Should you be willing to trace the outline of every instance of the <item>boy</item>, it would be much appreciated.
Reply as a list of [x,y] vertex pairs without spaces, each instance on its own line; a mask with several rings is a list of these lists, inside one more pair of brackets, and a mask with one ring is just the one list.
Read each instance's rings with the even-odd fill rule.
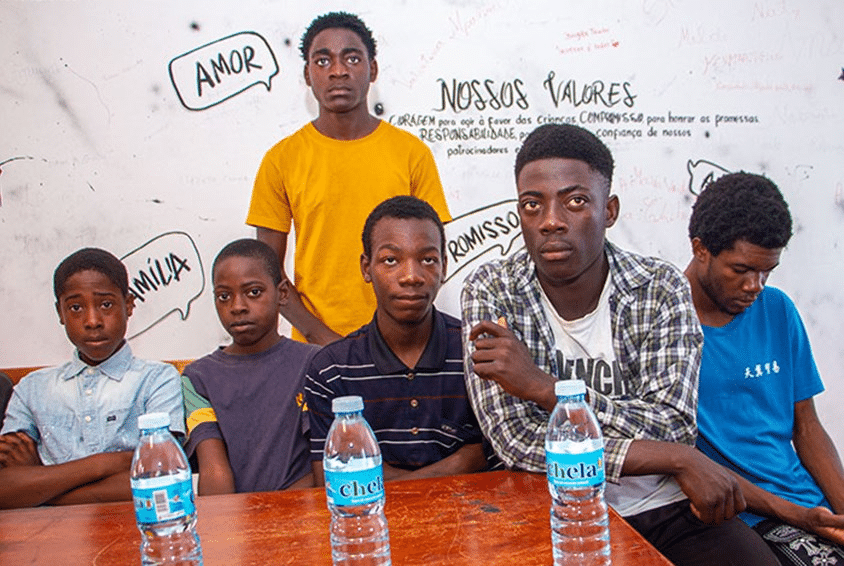
[[526,250],[482,266],[465,280],[462,296],[467,387],[484,433],[507,466],[539,473],[545,470],[544,440],[550,411],[555,407],[554,383],[559,379],[583,379],[587,385],[587,398],[601,426],[605,442],[606,494],[608,503],[677,566],[742,564],[748,566],[777,564],[774,557],[758,536],[733,516],[745,506],[735,478],[694,449],[697,383],[702,337],[686,279],[669,263],[624,251],[608,242],[605,232],[618,220],[619,198],[610,192],[614,163],[610,150],[593,133],[573,125],[544,125],[531,132],[516,156],[515,174],[519,213]]
[[[358,328],[367,321],[376,307],[373,292],[358,276],[359,243],[355,240],[368,213],[381,201],[395,195],[414,195],[431,203],[445,221],[450,219],[438,173],[430,149],[416,137],[370,115],[367,103],[369,84],[377,79],[376,44],[371,32],[356,15],[336,11],[314,19],[303,36],[300,48],[305,61],[304,77],[319,105],[319,117],[267,151],[255,180],[247,224],[257,227],[257,238],[274,248],[283,271],[291,220],[296,230],[295,277],[282,313],[293,326],[293,338],[324,345]],[[330,277],[322,268],[331,265]]]
[[0,508],[102,501],[131,500],[129,474],[132,455],[139,438],[137,420],[142,413],[165,412],[170,414],[172,431],[183,434],[184,424],[178,373],[170,364],[140,360],[134,357],[125,339],[127,321],[134,308],[134,296],[129,292],[127,270],[116,257],[103,249],[85,248],[72,254],[60,263],[54,274],[54,291],[59,319],[76,350],[74,358],[64,365],[35,371],[24,377],[16,387],[8,406],[0,440]]
[[692,297],[705,337],[700,373],[697,446],[711,458],[739,475],[749,511],[740,517],[760,533],[784,565],[844,564],[844,472],[838,453],[816,413],[813,397],[823,391],[823,384],[813,357],[806,330],[792,301],[781,290],[766,286],[767,278],[780,261],[780,255],[792,236],[792,221],[788,206],[776,185],[764,176],[737,172],[720,177],[700,192],[688,225],[693,254],[685,273],[691,284]]
[[317,483],[323,485],[322,457],[328,429],[332,421],[331,402],[336,396],[361,395],[365,402],[364,415],[376,435],[382,452],[384,479],[431,477],[477,471],[486,465],[478,425],[467,398],[462,375],[460,329],[459,321],[436,310],[432,305],[445,276],[445,243],[442,223],[433,208],[425,202],[410,196],[397,196],[378,205],[367,218],[362,237],[364,251],[360,258],[360,269],[366,282],[372,285],[378,303],[372,321],[347,337],[323,348],[310,364],[305,387],[311,422],[311,459]]
[[308,464],[307,417],[304,412],[302,388],[306,364],[318,348],[283,338],[277,332],[279,307],[286,303],[289,293],[287,283],[282,277],[277,257],[270,247],[254,239],[241,239],[226,245],[215,259],[212,269],[215,304],[218,316],[233,342],[186,366],[183,371],[182,381],[189,433],[186,449],[189,455],[195,453],[199,466],[199,495],[276,490],[312,486],[313,482]]

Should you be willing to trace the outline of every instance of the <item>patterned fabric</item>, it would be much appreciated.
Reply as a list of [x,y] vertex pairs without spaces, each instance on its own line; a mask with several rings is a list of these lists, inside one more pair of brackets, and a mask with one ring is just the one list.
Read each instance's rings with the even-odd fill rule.
[[785,524],[773,519],[766,519],[753,527],[762,537],[777,556],[783,566],[823,566],[844,565],[844,549],[823,538],[793,526]]
[[[630,443],[635,439],[648,439],[694,445],[696,434],[697,383],[702,344],[702,335],[686,279],[678,269],[666,262],[625,252],[607,242],[605,248],[614,289],[610,299],[614,351],[622,369],[624,392],[614,395],[589,387],[589,401],[602,427],[605,443],[605,466],[608,480],[617,483]],[[516,337],[526,344],[539,368],[557,378],[562,377],[555,353],[553,334],[542,306],[542,290],[535,274],[535,267],[527,252],[523,250],[508,258],[483,265],[465,281],[462,296],[465,372],[468,392],[483,432],[507,467],[542,473],[545,468],[544,440],[549,413],[536,404],[509,395],[495,382],[480,379],[473,373],[471,358],[474,346],[468,339],[470,329],[482,320],[496,320],[503,316]]]
[[16,387],[9,403],[2,432],[23,431],[37,442],[39,454],[44,465],[60,464],[99,453],[134,450],[139,438],[137,423],[139,415],[150,412],[165,412],[170,414],[170,431],[180,434],[184,432],[184,417],[179,376],[172,364],[135,359],[127,342],[116,353],[96,366],[89,366],[80,359],[77,351],[72,360],[60,366],[38,370],[25,376]]
[[364,416],[376,435],[384,463],[403,469],[417,469],[436,462],[452,454],[465,445],[482,443],[482,435],[467,398],[463,375],[460,321],[434,310],[433,332],[425,349],[415,368],[408,368],[391,351],[378,330],[375,320],[350,335],[323,348],[314,358],[306,377],[305,393],[311,419],[311,460],[321,460],[328,430],[334,418],[331,408],[333,398],[348,395],[360,395],[364,401]]

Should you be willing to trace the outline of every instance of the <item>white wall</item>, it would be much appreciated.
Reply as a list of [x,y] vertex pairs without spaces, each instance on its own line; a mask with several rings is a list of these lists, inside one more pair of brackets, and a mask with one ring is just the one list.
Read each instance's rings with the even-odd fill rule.
[[[513,160],[521,138],[544,119],[569,120],[596,131],[614,151],[617,165],[614,187],[622,202],[622,217],[609,236],[623,246],[685,265],[689,254],[685,230],[693,193],[710,171],[745,170],[764,173],[781,185],[795,216],[796,233],[770,283],[788,291],[802,311],[828,391],[818,399],[819,411],[839,446],[844,446],[842,362],[842,228],[844,224],[844,5],[837,1],[694,2],[683,0],[568,2],[552,1],[300,2],[5,2],[0,5],[0,294],[0,367],[49,364],[65,360],[71,349],[55,316],[51,287],[52,270],[63,257],[82,246],[96,245],[126,256],[134,278],[158,260],[168,284],[145,292],[130,328],[132,346],[140,356],[167,359],[199,357],[226,339],[213,311],[206,271],[216,252],[229,240],[254,234],[244,223],[254,173],[265,150],[314,116],[317,109],[303,81],[297,43],[310,19],[333,8],[358,12],[377,34],[381,74],[369,98],[383,107],[382,116],[427,139],[437,159],[455,221],[448,228],[452,277],[441,293],[440,306],[456,314],[460,281],[476,262],[522,245],[513,232],[493,235],[476,227],[514,210]],[[214,78],[210,60],[221,52],[231,65],[250,58],[250,66],[196,85],[197,62]],[[469,243],[472,226],[488,237]]]

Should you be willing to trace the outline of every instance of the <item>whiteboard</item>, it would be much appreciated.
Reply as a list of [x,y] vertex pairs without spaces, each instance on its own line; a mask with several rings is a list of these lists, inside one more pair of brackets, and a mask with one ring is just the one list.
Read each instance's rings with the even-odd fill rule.
[[744,169],[769,175],[784,191],[795,220],[795,235],[769,283],[788,291],[804,317],[828,392],[818,398],[819,412],[838,445],[844,447],[844,427],[839,408],[844,400],[842,295],[844,204],[844,4],[838,1],[768,1],[604,0],[595,2],[434,0],[423,2],[206,2],[6,2],[0,3],[0,240],[0,367],[55,364],[72,352],[52,306],[51,278],[58,261],[82,246],[100,246],[126,259],[139,301],[129,329],[133,351],[143,358],[178,359],[199,357],[227,340],[213,309],[208,269],[216,253],[226,242],[255,234],[244,222],[254,175],[266,149],[316,116],[317,107],[304,83],[298,45],[305,26],[317,15],[336,8],[357,12],[376,33],[380,74],[368,98],[375,113],[425,140],[435,155],[454,220],[447,228],[450,277],[437,300],[441,308],[456,315],[462,278],[480,263],[522,247],[514,205],[513,161],[522,138],[541,122],[570,122],[589,128],[605,140],[617,158],[614,191],[621,200],[621,217],[608,236],[620,246],[685,266],[690,256],[686,227],[693,196],[707,177]]

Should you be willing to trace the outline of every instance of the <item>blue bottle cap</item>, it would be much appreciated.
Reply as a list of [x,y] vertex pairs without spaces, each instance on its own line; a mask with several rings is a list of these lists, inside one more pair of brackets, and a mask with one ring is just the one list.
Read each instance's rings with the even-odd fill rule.
[[361,396],[344,396],[333,399],[332,404],[332,411],[336,414],[359,412],[363,410],[364,406],[363,400]]
[[585,395],[586,391],[585,381],[573,379],[567,380],[559,380],[555,382],[555,397],[562,397],[580,395]]
[[142,415],[138,418],[138,428],[141,430],[149,430],[164,427],[169,427],[170,421],[169,413],[164,412],[157,412],[153,413],[149,413]]

